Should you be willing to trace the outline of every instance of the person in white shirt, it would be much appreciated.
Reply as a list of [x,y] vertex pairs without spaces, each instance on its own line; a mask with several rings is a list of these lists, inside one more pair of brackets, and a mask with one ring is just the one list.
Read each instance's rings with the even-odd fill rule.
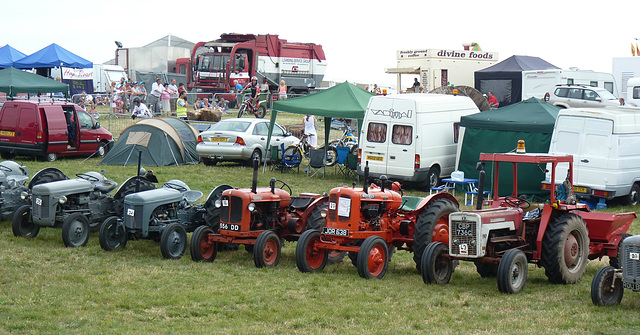
[[152,114],[144,103],[145,102],[140,102],[140,100],[136,98],[133,103],[134,104],[134,108],[132,110],[132,119],[134,119],[137,117],[152,117]]
[[155,82],[152,84],[151,91],[148,98],[149,98],[148,102],[151,108],[152,114],[156,115],[161,113],[159,104],[161,95],[164,90],[164,87],[160,78],[157,78]]
[[315,117],[312,115],[306,115],[303,119],[304,130],[304,134],[308,135],[307,140],[309,144],[312,148],[316,148],[317,146],[317,134],[316,130],[317,124]]

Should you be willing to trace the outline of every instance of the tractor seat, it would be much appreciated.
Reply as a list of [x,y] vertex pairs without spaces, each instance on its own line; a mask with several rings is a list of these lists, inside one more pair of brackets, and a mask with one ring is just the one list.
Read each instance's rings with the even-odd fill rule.
[[298,197],[292,196],[291,199],[290,203],[290,207],[297,210],[301,210],[306,209],[313,200],[315,198],[309,197]]
[[102,183],[98,183],[94,185],[94,189],[99,191],[103,194],[107,194],[109,193],[119,185],[114,181],[108,180],[109,179],[104,179]]

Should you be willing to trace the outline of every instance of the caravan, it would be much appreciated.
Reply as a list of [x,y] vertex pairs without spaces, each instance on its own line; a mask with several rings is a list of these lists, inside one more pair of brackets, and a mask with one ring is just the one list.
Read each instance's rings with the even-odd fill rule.
[[612,74],[592,71],[580,70],[573,68],[570,71],[558,69],[540,70],[522,71],[522,101],[526,100],[532,97],[542,99],[546,93],[551,93],[557,84],[579,85],[583,85],[602,88],[608,91],[613,95],[618,96],[618,90],[615,84],[614,78]]
[[371,176],[376,177],[383,175],[393,179],[417,182],[427,188],[437,186],[441,176],[450,176],[454,169],[461,117],[467,115],[480,112],[474,102],[469,97],[433,94],[406,94],[402,95],[380,96],[372,97],[366,110],[359,145],[360,175],[368,162]]

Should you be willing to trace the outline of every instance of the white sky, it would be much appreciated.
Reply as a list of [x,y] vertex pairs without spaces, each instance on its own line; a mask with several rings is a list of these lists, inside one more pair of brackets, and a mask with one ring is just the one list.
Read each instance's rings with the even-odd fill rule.
[[[290,41],[322,44],[328,63],[325,80],[360,82],[387,86],[395,85],[395,75],[383,73],[385,68],[396,67],[396,51],[407,49],[449,49],[462,50],[462,43],[478,42],[483,51],[497,52],[500,61],[514,55],[537,56],[563,69],[573,67],[611,73],[612,57],[631,57],[631,46],[640,36],[640,0],[587,1],[559,0],[520,1],[418,0],[384,1],[317,0],[279,1],[231,0],[215,1],[146,1],[142,0],[78,1],[25,0],[21,1],[2,1],[2,9],[0,46],[7,44],[28,55],[52,43],[56,43],[74,53],[95,63],[102,63],[114,57],[116,39],[126,47],[139,47],[170,34],[195,42],[216,39],[223,33],[277,34]],[[403,76],[403,83],[411,78]]]

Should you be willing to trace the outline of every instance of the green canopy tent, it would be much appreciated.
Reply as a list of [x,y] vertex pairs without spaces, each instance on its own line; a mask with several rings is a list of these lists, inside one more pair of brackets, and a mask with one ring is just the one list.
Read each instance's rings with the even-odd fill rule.
[[101,161],[99,165],[137,165],[137,152],[142,151],[142,164],[148,166],[164,166],[190,164],[198,164],[199,160],[196,150],[198,131],[184,121],[174,118],[154,119],[144,119],[126,128],[122,133],[113,147]]
[[19,93],[32,93],[36,94],[41,93],[52,93],[63,92],[68,99],[69,95],[69,88],[68,84],[61,83],[51,79],[43,77],[39,75],[27,72],[11,67],[0,70],[0,92],[4,92],[9,96],[14,96]]
[[325,117],[325,148],[329,143],[331,118],[335,118],[358,119],[358,134],[360,134],[360,130],[365,111],[368,105],[370,98],[376,95],[347,82],[335,86],[320,92],[308,95],[281,101],[274,102],[270,120],[269,131],[269,135],[267,141],[267,147],[269,147],[272,132],[278,112],[286,112],[307,115],[315,115]]
[[[480,153],[502,153],[514,151],[517,145],[518,140],[524,140],[526,145],[526,151],[530,153],[547,153],[549,148],[554,125],[560,108],[535,98],[531,98],[524,101],[493,110],[461,117],[461,125],[464,129],[463,139],[459,155],[458,170],[463,171],[466,178],[478,178],[479,173],[476,168]],[[538,167],[531,164],[524,164],[518,167],[518,189],[521,194],[543,194],[540,183],[545,177],[544,171],[545,167]],[[500,173],[500,184],[499,195],[510,195],[512,190],[512,166],[508,164],[501,164]],[[492,189],[493,166],[485,166],[486,175],[485,190]]]

